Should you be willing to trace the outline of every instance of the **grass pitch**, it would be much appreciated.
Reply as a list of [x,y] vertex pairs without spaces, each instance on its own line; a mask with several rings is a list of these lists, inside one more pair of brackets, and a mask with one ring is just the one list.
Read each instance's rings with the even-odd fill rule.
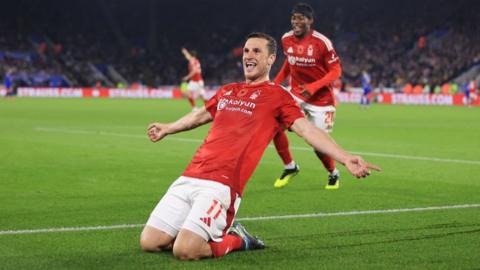
[[[141,226],[171,182],[180,175],[208,130],[208,126],[171,136],[156,144],[150,143],[145,134],[149,122],[175,120],[190,109],[184,100],[33,99],[19,98],[0,101],[0,269],[478,269],[480,265],[480,108],[400,106],[375,105],[364,111],[356,105],[341,104],[338,109],[333,138],[347,150],[362,153],[365,159],[380,165],[384,171],[364,180],[355,180],[342,169],[341,188],[335,191],[323,190],[327,177],[320,163],[302,140],[290,134],[293,156],[301,166],[301,172],[285,189],[273,189],[273,181],[282,172],[282,165],[273,147],[268,149],[247,187],[238,216],[248,230],[265,240],[267,248],[261,251],[231,253],[222,259],[185,262],[175,260],[170,253],[148,254],[140,251],[138,243]],[[420,209],[434,206],[461,207],[440,210]],[[78,231],[57,231],[69,227],[76,227]],[[113,225],[132,225],[117,228],[101,227]],[[405,209],[404,212],[385,212],[392,209]],[[359,212],[368,210],[383,210],[379,212]],[[310,216],[322,212],[329,215]],[[257,217],[270,217],[262,221]],[[46,233],[40,229],[52,229]]]

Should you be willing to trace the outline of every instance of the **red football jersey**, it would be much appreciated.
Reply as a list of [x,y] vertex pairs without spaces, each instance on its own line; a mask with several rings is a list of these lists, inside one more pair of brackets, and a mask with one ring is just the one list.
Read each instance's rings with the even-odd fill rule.
[[191,162],[186,169],[183,174],[185,176],[216,181],[226,185],[241,196],[247,182],[254,171],[265,149],[279,129],[289,128],[295,120],[304,116],[299,107],[288,92],[276,84],[268,82],[251,85],[244,83],[234,83],[221,87],[213,97],[206,103],[206,108],[213,117],[213,123],[205,140],[195,154]]
[[[282,45],[284,53],[288,62],[290,77],[290,84],[294,95],[303,100],[307,101],[306,98],[301,95],[302,87],[303,86],[323,78],[335,64],[340,68],[340,60],[335,51],[332,42],[326,37],[317,31],[311,30],[304,38],[298,39],[291,30],[283,35],[282,40]],[[324,106],[335,105],[335,101],[332,84],[328,84],[316,92],[308,101],[308,103],[319,106]]]
[[471,94],[476,94],[477,90],[477,85],[478,85],[476,80],[471,80],[468,86],[468,87]]
[[190,62],[189,60],[188,68],[189,72],[190,72],[195,69],[198,69],[198,72],[194,73],[190,80],[195,81],[199,81],[203,80],[201,73],[201,66],[199,61],[197,58],[193,58]]

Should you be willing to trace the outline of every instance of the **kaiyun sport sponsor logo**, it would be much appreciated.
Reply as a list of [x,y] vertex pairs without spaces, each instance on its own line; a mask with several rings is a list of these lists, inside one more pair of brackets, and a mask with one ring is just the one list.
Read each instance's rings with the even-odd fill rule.
[[287,58],[288,62],[290,65],[305,66],[315,66],[316,62],[316,60],[315,58],[307,57],[300,57],[289,55]]
[[241,100],[223,98],[221,99],[220,99],[217,105],[217,111],[221,111],[223,110],[235,112],[238,112],[246,114],[250,116],[253,114],[253,110],[255,109],[256,105],[254,102],[252,102]]

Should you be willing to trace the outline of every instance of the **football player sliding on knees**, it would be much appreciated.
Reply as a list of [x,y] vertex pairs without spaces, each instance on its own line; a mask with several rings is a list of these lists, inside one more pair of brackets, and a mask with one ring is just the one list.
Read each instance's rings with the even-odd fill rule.
[[352,155],[344,150],[324,131],[316,127],[306,119],[300,108],[291,95],[269,79],[269,72],[276,58],[276,41],[270,36],[263,33],[252,33],[247,37],[243,52],[243,62],[245,81],[223,85],[209,101],[201,109],[193,111],[174,122],[168,123],[153,123],[148,126],[147,135],[152,142],[158,142],[168,135],[192,129],[211,122],[211,126],[206,138],[181,176],[174,181],[152,212],[140,236],[140,245],[143,251],[154,252],[172,250],[174,256],[182,260],[195,260],[203,258],[222,257],[230,252],[263,249],[266,245],[262,240],[250,234],[235,218],[244,194],[244,189],[260,160],[264,151],[280,129],[289,129],[301,137],[316,150],[327,154],[346,166],[347,170],[356,177],[367,177],[370,173],[370,169],[381,170],[378,166],[367,163],[361,157]]

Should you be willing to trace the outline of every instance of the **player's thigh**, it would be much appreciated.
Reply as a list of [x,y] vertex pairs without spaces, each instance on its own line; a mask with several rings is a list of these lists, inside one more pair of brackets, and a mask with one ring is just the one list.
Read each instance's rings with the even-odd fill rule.
[[334,106],[327,106],[323,107],[315,106],[308,104],[304,109],[306,112],[310,121],[311,122],[317,127],[329,133],[333,131],[333,129],[335,121],[335,113],[336,111]]
[[206,93],[204,83],[203,81],[199,81],[199,88],[198,92],[200,96],[201,95],[203,97],[205,97]]
[[183,225],[186,218],[191,210],[191,206],[189,202],[188,184],[180,176],[170,187],[151,213],[146,225],[162,231],[175,238]]
[[182,228],[193,232],[197,234],[207,241],[220,241],[226,230],[231,224],[240,204],[241,200],[239,196],[231,192],[229,187],[213,181],[200,181],[205,183],[206,185],[194,196],[192,208]]

